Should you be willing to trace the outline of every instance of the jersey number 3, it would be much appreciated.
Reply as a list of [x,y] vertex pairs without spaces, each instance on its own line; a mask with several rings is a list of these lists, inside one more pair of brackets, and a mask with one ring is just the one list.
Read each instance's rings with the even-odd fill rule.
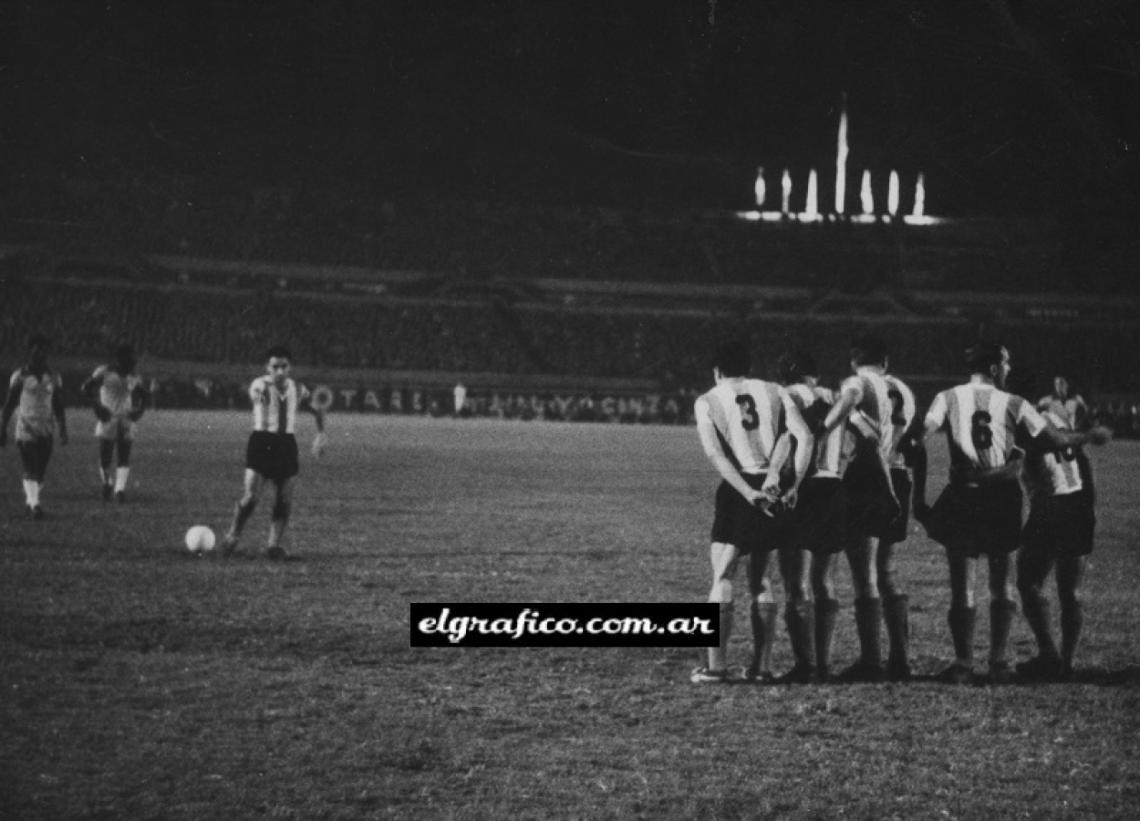
[[759,425],[759,418],[755,402],[752,396],[747,394],[736,396],[735,400],[740,409],[742,427],[747,431],[752,431],[758,429]]

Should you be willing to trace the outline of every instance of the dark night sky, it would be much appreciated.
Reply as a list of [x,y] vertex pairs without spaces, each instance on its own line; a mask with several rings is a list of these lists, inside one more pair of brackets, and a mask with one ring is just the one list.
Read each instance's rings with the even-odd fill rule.
[[1084,205],[1134,208],[1140,133],[1140,4],[1126,0],[961,0],[952,4],[903,0],[870,4],[830,0],[648,0],[625,2],[522,0],[460,3],[423,0],[136,0],[83,4],[53,0],[25,0],[0,13],[16,41],[2,73],[3,127],[8,174],[148,175],[170,173],[255,180],[342,179],[391,188],[478,191],[480,195],[636,203],[648,176],[686,180],[665,188],[688,205],[746,205],[754,166],[820,169],[822,181],[831,179],[838,105],[846,93],[851,117],[852,169],[926,171],[931,213],[1022,213]]

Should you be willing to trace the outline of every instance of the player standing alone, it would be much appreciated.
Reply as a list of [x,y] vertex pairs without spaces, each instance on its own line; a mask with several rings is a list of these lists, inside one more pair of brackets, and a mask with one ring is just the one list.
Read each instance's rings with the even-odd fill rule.
[[125,503],[132,447],[135,435],[135,423],[143,416],[149,396],[142,379],[136,371],[136,361],[133,349],[128,343],[115,347],[111,363],[99,366],[83,384],[82,391],[91,399],[97,419],[95,434],[99,442],[99,458],[103,500],[109,500],[113,495],[119,503]]
[[747,673],[748,679],[772,681],[770,658],[776,625],[777,606],[773,598],[767,570],[770,552],[781,546],[786,524],[783,517],[770,516],[764,506],[779,496],[779,474],[769,470],[770,456],[784,425],[797,442],[792,493],[806,473],[812,452],[812,436],[789,394],[777,384],[747,377],[752,363],[747,345],[731,341],[718,347],[713,362],[714,387],[696,400],[694,410],[703,451],[723,479],[716,494],[710,551],[713,581],[708,600],[720,606],[720,645],[708,651],[708,664],[692,671],[692,683],[727,682],[726,652],[733,622],[733,578],[740,556],[748,557],[751,626],[753,637],[753,658]]
[[46,357],[48,342],[44,336],[34,335],[29,340],[29,359],[27,364],[14,372],[11,377],[6,401],[0,414],[0,448],[6,444],[8,423],[16,412],[15,436],[23,467],[23,484],[28,515],[35,519],[42,519],[44,515],[40,497],[48,464],[52,454],[55,429],[58,424],[61,445],[68,442],[65,412],[62,397],[62,378],[48,367]]
[[989,568],[990,612],[990,681],[1003,684],[1013,677],[1006,655],[1009,632],[1016,607],[1013,600],[1009,558],[1021,540],[1022,491],[1019,481],[1018,434],[1027,436],[1026,446],[1059,451],[1089,442],[1103,443],[1109,435],[1105,429],[1095,428],[1086,433],[1060,431],[1047,422],[1026,400],[1003,390],[1011,368],[1008,350],[998,344],[980,343],[966,352],[971,381],[938,394],[925,417],[925,436],[942,430],[947,433],[950,455],[950,481],[931,509],[925,503],[925,471],[915,472],[915,511],[930,536],[946,548],[952,598],[948,618],[956,659],[942,674],[942,680],[960,685],[973,679],[973,645],[976,614],[972,585],[978,557],[986,555]]
[[325,444],[323,411],[310,405],[310,391],[290,378],[291,352],[284,346],[275,346],[267,352],[267,374],[257,378],[250,385],[249,394],[253,407],[253,431],[248,439],[243,494],[236,506],[231,526],[223,540],[222,551],[224,556],[232,556],[245,525],[255,509],[265,480],[274,484],[275,496],[266,554],[268,558],[278,560],[286,558],[281,542],[290,517],[294,478],[299,470],[298,450],[294,433],[298,408],[305,403],[314,416],[318,433],[313,441],[313,454],[319,456]]

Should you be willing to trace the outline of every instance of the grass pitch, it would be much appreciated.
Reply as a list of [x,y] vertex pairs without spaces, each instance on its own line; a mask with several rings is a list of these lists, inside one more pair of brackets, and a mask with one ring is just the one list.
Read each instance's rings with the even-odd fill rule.
[[[156,412],[144,418],[127,506],[103,503],[98,497],[96,448],[82,412],[75,411],[71,446],[57,449],[44,498],[50,520],[24,519],[15,449],[0,452],[0,818],[709,818],[1133,818],[1140,811],[1137,514],[1131,480],[1140,473],[1140,445],[1119,441],[1095,452],[1100,491],[1098,544],[1088,572],[1086,631],[1076,684],[952,687],[921,680],[903,685],[696,688],[687,682],[695,651],[662,649],[411,649],[407,606],[414,601],[701,601],[708,587],[707,541],[715,482],[692,429],[342,416],[330,418],[331,447],[322,461],[304,457],[287,546],[297,559],[273,564],[260,558],[271,504],[265,496],[236,559],[192,558],[180,544],[187,526],[202,522],[222,532],[240,489],[247,414]],[[950,658],[945,571],[938,547],[916,531],[900,554],[900,573],[910,600],[916,672],[933,674]],[[855,659],[856,645],[845,566],[836,572],[843,607],[836,642],[836,667]],[[1034,653],[1028,629],[1019,618],[1011,642],[1021,659]],[[739,620],[731,651],[735,664],[747,660],[746,617]],[[979,658],[987,635],[985,576],[980,573]],[[792,664],[781,628],[776,669]],[[740,577],[737,612],[746,614]]]

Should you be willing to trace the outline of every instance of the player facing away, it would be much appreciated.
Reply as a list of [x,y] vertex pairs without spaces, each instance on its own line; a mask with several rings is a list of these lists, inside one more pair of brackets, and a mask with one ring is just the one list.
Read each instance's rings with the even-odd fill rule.
[[790,396],[776,384],[748,377],[752,362],[746,343],[728,342],[717,347],[713,360],[714,387],[696,400],[694,410],[702,449],[722,479],[716,493],[710,552],[713,580],[708,599],[720,606],[720,644],[708,650],[707,664],[692,671],[692,683],[715,683],[730,680],[725,657],[733,623],[733,577],[741,557],[747,557],[753,656],[746,675],[751,680],[772,681],[771,652],[775,632],[777,608],[768,577],[769,552],[780,547],[785,529],[785,517],[770,515],[769,505],[779,497],[779,473],[769,470],[769,458],[782,429],[785,425],[798,444],[792,492],[805,475],[811,455],[812,436]]
[[140,375],[136,371],[136,358],[131,344],[121,344],[114,349],[111,363],[100,365],[82,385],[82,391],[91,399],[97,420],[95,434],[99,442],[99,460],[103,500],[114,498],[121,503],[126,502],[126,491],[130,470],[130,462],[136,424],[143,414],[149,399],[149,394]]
[[[1089,553],[1093,550],[1095,523],[1094,499],[1087,459],[1079,447],[1060,450],[1031,450],[1025,459],[1024,476],[1031,495],[1030,512],[1023,533],[1022,545],[1017,554],[1017,586],[1024,614],[1037,641],[1038,655],[1016,666],[1018,675],[1029,680],[1069,680],[1073,674],[1073,660],[1083,627],[1084,611],[1081,591]],[[1044,591],[1047,576],[1054,571],[1060,610],[1061,646],[1059,651],[1051,631],[1051,607]],[[1059,429],[1070,428],[1069,420],[1050,409],[1043,417]]]
[[1111,434],[1100,427],[1084,432],[1060,431],[1046,421],[1026,400],[1003,390],[1011,368],[1009,352],[999,344],[982,342],[966,352],[970,381],[937,394],[924,420],[925,437],[942,430],[947,434],[950,456],[950,480],[931,508],[925,502],[926,471],[915,472],[915,511],[931,538],[945,546],[949,572],[951,599],[948,620],[956,659],[940,676],[946,682],[964,684],[973,680],[973,647],[976,616],[973,587],[977,558],[986,556],[989,572],[990,612],[989,675],[993,683],[1007,683],[1013,676],[1007,658],[1008,635],[1016,608],[1012,595],[1009,558],[1021,541],[1022,492],[1019,480],[1021,449],[1018,436],[1026,447],[1053,450],[1078,447],[1086,442],[1103,443]]
[[299,470],[298,450],[295,435],[296,414],[303,404],[314,415],[317,431],[312,446],[313,455],[320,456],[325,444],[324,412],[310,404],[310,391],[290,378],[292,355],[286,346],[275,346],[267,352],[266,374],[252,381],[249,391],[253,412],[253,431],[248,439],[243,494],[235,507],[232,523],[222,542],[222,556],[234,554],[243,529],[255,509],[265,481],[274,484],[275,494],[266,553],[267,558],[278,560],[286,558],[281,542],[290,517],[294,478]]
[[[836,427],[849,426],[855,433],[855,448],[842,478],[847,497],[847,536],[845,550],[852,579],[856,628],[860,649],[859,660],[838,675],[840,680],[851,682],[877,682],[884,677],[879,625],[885,615],[878,580],[878,549],[881,538],[902,513],[892,485],[889,467],[895,430],[892,385],[887,378],[888,359],[886,345],[877,337],[869,335],[855,339],[850,349],[850,365],[853,373],[842,382],[836,402],[827,415],[817,436],[828,436]],[[905,656],[891,671],[897,677],[905,677]],[[906,613],[904,603],[891,611],[895,618]]]
[[[780,570],[785,582],[787,600],[785,622],[793,647],[795,666],[778,681],[792,683],[826,682],[829,678],[830,652],[839,605],[834,593],[831,574],[833,557],[844,549],[846,534],[846,495],[841,479],[850,451],[851,436],[844,425],[837,425],[827,436],[815,438],[807,474],[800,486],[790,519],[790,533],[786,547],[780,551]],[[819,429],[835,402],[834,392],[820,385],[815,359],[802,351],[782,355],[778,364],[779,377],[810,429]],[[786,460],[788,437],[782,433],[772,460],[772,470],[778,470]]]
[[35,519],[42,519],[45,515],[40,499],[48,464],[52,454],[55,432],[58,426],[60,443],[66,445],[68,441],[66,418],[62,395],[62,378],[49,368],[47,362],[48,339],[34,334],[28,341],[29,354],[28,362],[12,374],[9,383],[7,397],[0,415],[0,448],[6,444],[9,421],[16,414],[15,437],[23,468],[23,484],[28,515]]

